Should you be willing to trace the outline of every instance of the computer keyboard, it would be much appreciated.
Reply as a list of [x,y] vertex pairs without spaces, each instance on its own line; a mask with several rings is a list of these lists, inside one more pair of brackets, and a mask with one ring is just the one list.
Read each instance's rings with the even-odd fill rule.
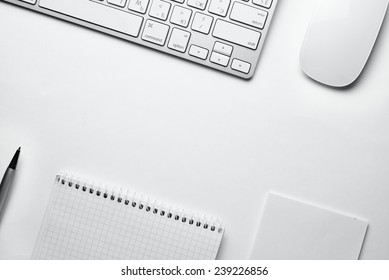
[[253,76],[278,0],[0,0],[7,2],[84,26],[133,42],[201,64],[243,78],[248,79]]

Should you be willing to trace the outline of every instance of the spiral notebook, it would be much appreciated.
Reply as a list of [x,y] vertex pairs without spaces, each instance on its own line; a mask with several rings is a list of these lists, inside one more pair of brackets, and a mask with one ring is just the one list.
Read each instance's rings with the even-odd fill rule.
[[218,219],[196,214],[186,210],[178,210],[161,203],[151,201],[136,194],[124,193],[105,188],[71,176],[61,174],[56,176],[51,196],[33,253],[32,259],[215,259],[223,236],[224,230]]

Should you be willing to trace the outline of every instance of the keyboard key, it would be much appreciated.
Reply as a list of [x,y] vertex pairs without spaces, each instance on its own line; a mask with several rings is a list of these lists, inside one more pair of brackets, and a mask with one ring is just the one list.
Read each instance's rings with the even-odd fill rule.
[[189,54],[192,56],[205,60],[207,57],[208,53],[208,49],[200,47],[195,45],[191,45],[190,49],[189,50]]
[[188,26],[189,22],[192,12],[191,10],[181,7],[177,5],[178,6],[174,6],[174,7],[170,21],[173,23],[174,23],[181,26],[186,27]]
[[269,8],[271,7],[272,1],[273,0],[253,0],[253,3],[262,7]]
[[111,4],[121,7],[124,7],[126,3],[127,0],[107,0],[108,3]]
[[180,4],[184,3],[185,0],[171,0],[178,3],[182,3]]
[[166,20],[168,16],[171,4],[167,2],[159,0],[154,0],[151,6],[149,14],[152,17],[157,18],[162,20]]
[[262,29],[264,28],[265,24],[268,14],[267,12],[238,2],[235,2],[232,9],[230,16],[231,19],[251,26],[254,27]]
[[227,13],[228,9],[230,5],[231,0],[212,0],[209,7],[209,12],[217,15],[225,17]]
[[216,42],[214,46],[213,51],[223,54],[227,56],[231,56],[233,49],[233,47],[229,45],[218,42]]
[[261,33],[240,26],[223,20],[217,19],[214,30],[212,35],[217,38],[221,39],[255,50],[258,46],[261,35]]
[[222,54],[220,54],[216,52],[212,52],[210,60],[212,62],[223,66],[227,66],[230,58],[229,56],[226,56]]
[[187,5],[198,9],[203,10],[205,9],[207,4],[207,0],[188,0],[187,3]]
[[21,0],[21,1],[32,4],[36,4],[36,0]]
[[98,4],[91,1],[79,0],[58,0],[54,1],[50,0],[39,0],[39,6],[43,8],[85,21],[135,37],[139,35],[140,30],[143,20],[143,18],[139,16],[113,8]]
[[237,59],[233,59],[231,66],[231,68],[238,71],[246,74],[249,73],[251,66],[251,64],[247,62]]
[[163,46],[165,43],[167,35],[169,30],[169,26],[152,20],[147,20],[144,29],[142,36],[143,40]]
[[172,29],[172,33],[168,44],[168,48],[184,53],[186,50],[190,37],[190,33],[177,28]]
[[149,0],[130,0],[128,8],[130,10],[141,13],[141,14],[145,14],[149,3]]
[[213,17],[197,12],[196,13],[192,22],[192,26],[191,28],[196,31],[206,34],[208,34],[210,31],[211,26],[213,21]]

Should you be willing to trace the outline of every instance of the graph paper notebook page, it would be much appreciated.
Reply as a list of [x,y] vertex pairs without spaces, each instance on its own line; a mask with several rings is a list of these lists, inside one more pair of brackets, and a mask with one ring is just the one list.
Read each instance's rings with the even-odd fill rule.
[[159,203],[153,203],[136,195],[130,195],[101,188],[85,181],[76,179],[71,176],[57,175],[41,229],[37,240],[32,258],[37,259],[215,259],[221,242],[224,230],[216,219],[206,217],[202,215],[192,215],[187,211],[178,211]]

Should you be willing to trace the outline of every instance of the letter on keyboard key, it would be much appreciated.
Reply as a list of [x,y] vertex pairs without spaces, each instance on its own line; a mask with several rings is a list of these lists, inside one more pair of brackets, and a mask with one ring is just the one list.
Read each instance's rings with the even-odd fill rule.
[[240,72],[245,73],[249,73],[251,66],[251,64],[247,62],[238,59],[234,59],[232,62],[231,67],[233,69]]
[[217,19],[212,35],[217,38],[223,39],[230,42],[249,48],[254,50],[257,49],[258,45],[261,35],[261,33],[233,24],[223,20]]
[[199,47],[195,45],[191,45],[189,52],[190,55],[204,60],[206,59],[208,54],[208,50],[205,48]]
[[267,8],[270,8],[272,3],[272,0],[253,0],[253,3],[260,6]]
[[265,24],[268,14],[267,12],[238,2],[235,2],[231,13],[230,16],[231,19],[251,26],[254,27],[262,29],[264,28]]
[[188,0],[187,3],[187,5],[201,10],[204,10],[207,4],[207,1],[209,0]]
[[40,0],[39,5],[43,8],[67,15],[87,22],[99,25],[103,27],[129,35],[135,37],[139,36],[140,28],[144,18],[110,7],[101,5],[88,0]]
[[188,26],[192,12],[191,10],[176,5],[173,10],[172,15],[170,19],[170,22],[174,23],[181,26],[186,27]]
[[223,66],[227,66],[230,58],[229,56],[226,56],[222,54],[220,54],[216,52],[212,52],[210,59],[210,61],[216,64],[218,64]]
[[183,53],[185,52],[188,44],[189,40],[191,34],[189,32],[176,28],[174,28],[171,34],[171,36],[168,45],[169,48]]
[[223,54],[227,56],[231,56],[233,49],[233,47],[229,45],[218,42],[215,42],[215,44],[213,50],[214,51],[218,53]]
[[226,16],[231,0],[212,0],[209,7],[209,12],[220,16]]
[[149,3],[149,0],[130,0],[128,7],[128,9],[134,11],[138,12],[142,14],[146,14],[145,13]]
[[157,44],[163,46],[165,43],[167,35],[169,30],[169,26],[168,25],[162,24],[152,20],[147,20],[144,29],[142,36],[142,39],[149,42]]
[[149,13],[150,16],[153,17],[163,20],[166,20],[168,16],[170,9],[171,4],[165,1],[158,0],[154,0],[151,6]]
[[191,28],[196,31],[206,34],[208,34],[210,30],[213,21],[213,17],[207,15],[202,13],[196,12],[196,13],[193,20]]

